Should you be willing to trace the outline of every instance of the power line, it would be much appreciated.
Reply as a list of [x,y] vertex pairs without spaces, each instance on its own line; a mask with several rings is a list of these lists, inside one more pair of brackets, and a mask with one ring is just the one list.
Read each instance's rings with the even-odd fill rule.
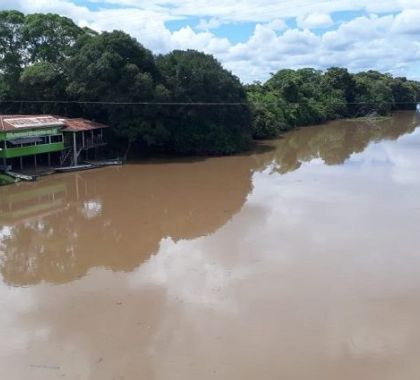
[[[264,105],[265,103],[230,102],[143,102],[127,102],[105,101],[82,101],[60,100],[19,100],[13,99],[11,100],[0,100],[0,104],[4,103],[39,104],[66,104],[89,105],[111,105],[134,106],[138,105],[151,106],[245,106],[253,104],[258,105]],[[337,105],[374,105],[378,104],[393,105],[402,105],[407,104],[411,105],[418,104],[420,100],[415,101],[397,102],[337,102],[332,104]],[[295,103],[289,103],[282,108],[290,108],[294,106],[307,105],[311,103],[297,102]]]
[[126,102],[104,101],[78,101],[56,100],[0,100],[0,104],[3,103],[31,103],[38,104],[36,103],[55,104],[82,104],[105,105],[145,105],[168,106],[191,106],[189,105],[198,106],[240,106],[247,105],[250,103],[238,102]]

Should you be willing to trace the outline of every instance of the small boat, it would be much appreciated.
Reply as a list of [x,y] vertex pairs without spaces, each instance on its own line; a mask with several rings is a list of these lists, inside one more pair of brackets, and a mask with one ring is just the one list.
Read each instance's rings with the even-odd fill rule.
[[4,172],[11,177],[15,178],[16,179],[26,181],[30,181],[32,182],[37,180],[38,176],[36,175],[32,175],[15,172],[9,171]]
[[48,169],[50,170],[45,170],[39,173],[38,175],[41,176],[45,176],[50,175],[55,173],[56,169]]
[[110,160],[92,161],[86,161],[88,165],[89,164],[93,165],[96,167],[115,166],[119,166],[123,165],[123,160],[121,159],[108,159]]
[[87,170],[96,168],[96,166],[91,164],[83,164],[85,165],[80,165],[64,167],[60,167],[53,169],[58,173],[65,173],[79,171]]

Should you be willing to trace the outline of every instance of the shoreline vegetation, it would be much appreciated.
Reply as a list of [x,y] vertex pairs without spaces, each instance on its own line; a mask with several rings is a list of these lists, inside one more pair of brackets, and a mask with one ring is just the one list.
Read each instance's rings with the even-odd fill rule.
[[16,183],[15,179],[14,179],[8,175],[0,173],[0,186],[8,185]]
[[130,158],[159,153],[185,155],[226,155],[248,150],[253,140],[276,138],[284,132],[302,126],[318,124],[331,120],[360,118],[369,120],[382,118],[397,110],[415,110],[420,97],[420,82],[371,70],[354,74],[343,68],[333,67],[323,71],[307,68],[295,70],[283,69],[274,74],[264,83],[242,84],[238,78],[224,68],[213,56],[192,50],[183,51],[177,50],[164,55],[155,55],[126,33],[119,31],[97,33],[91,29],[78,27],[71,19],[54,14],[25,14],[13,10],[0,12],[0,114],[46,114],[88,118],[111,126],[108,137],[111,154],[130,152]]
[[356,122],[360,121],[377,122],[386,121],[392,118],[391,117],[390,115],[386,116],[364,116],[345,119],[344,120],[348,121],[352,121]]

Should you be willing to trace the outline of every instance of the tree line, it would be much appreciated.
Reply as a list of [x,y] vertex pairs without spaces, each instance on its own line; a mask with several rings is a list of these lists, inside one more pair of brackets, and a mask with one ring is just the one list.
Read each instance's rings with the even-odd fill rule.
[[387,115],[396,110],[416,110],[416,104],[420,99],[420,82],[408,80],[404,77],[395,78],[389,74],[384,74],[372,70],[351,75],[346,68],[331,67],[324,72],[310,68],[295,70],[284,69],[277,72],[265,84],[257,83],[246,86],[253,116],[252,127],[254,138],[273,138],[283,132],[299,126],[321,123],[333,119],[362,117],[367,116],[382,116]]
[[213,56],[192,50],[183,51],[177,50],[165,55],[155,56],[135,39],[121,31],[98,33],[88,28],[81,28],[68,18],[53,14],[23,14],[14,10],[0,12],[0,112],[7,114],[29,113],[33,114],[46,113],[74,117],[84,117],[111,125],[111,145],[114,149],[128,151],[137,154],[143,152],[159,152],[183,154],[230,154],[247,149],[253,139],[277,137],[280,133],[298,126],[318,123],[337,118],[361,116],[372,114],[385,114],[398,109],[412,109],[420,96],[420,83],[372,71],[352,75],[344,68],[332,68],[324,72],[311,69],[281,70],[264,83],[256,83],[244,86],[238,78],[225,69]]

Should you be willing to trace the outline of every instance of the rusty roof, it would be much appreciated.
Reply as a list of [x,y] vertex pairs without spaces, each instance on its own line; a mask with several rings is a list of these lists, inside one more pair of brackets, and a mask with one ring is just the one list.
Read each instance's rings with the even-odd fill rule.
[[64,123],[59,119],[50,115],[0,115],[0,131],[13,131],[25,129],[42,128],[46,128],[54,126],[64,126]]
[[23,129],[44,128],[55,126],[62,126],[64,131],[73,132],[77,132],[86,131],[103,128],[108,128],[108,126],[106,125],[81,118],[63,118],[59,116],[43,115],[0,115],[0,131],[14,131]]
[[65,126],[64,131],[71,132],[79,132],[86,131],[103,128],[108,128],[109,126],[82,118],[76,118],[72,119],[59,119],[63,122]]

